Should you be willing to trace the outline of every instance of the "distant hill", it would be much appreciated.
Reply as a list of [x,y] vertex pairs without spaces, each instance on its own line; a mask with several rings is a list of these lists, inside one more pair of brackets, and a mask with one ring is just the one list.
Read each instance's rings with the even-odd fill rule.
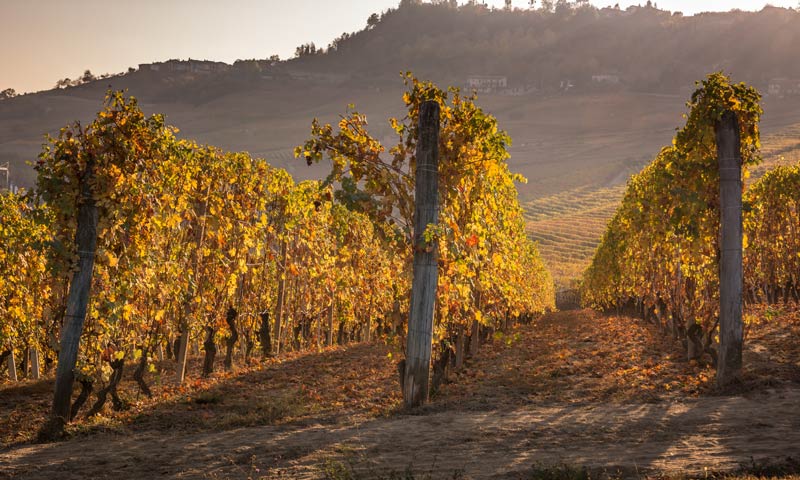
[[[426,4],[404,0],[399,7],[375,17],[363,31],[343,35],[326,48],[305,49],[299,57],[282,63],[269,60],[240,61],[230,67],[220,63],[172,61],[83,85],[0,100],[0,163],[11,161],[13,181],[28,186],[34,177],[23,161],[36,158],[44,132],[52,133],[71,120],[92,118],[107,87],[122,88],[137,96],[149,112],[163,112],[186,136],[234,150],[247,150],[266,157],[304,177],[322,174],[291,161],[291,148],[305,138],[309,121],[315,116],[332,121],[350,102],[369,115],[380,136],[392,133],[384,121],[390,114],[401,114],[399,71],[412,70],[420,77],[463,87],[471,75],[503,77],[504,87],[483,95],[480,103],[497,116],[514,137],[515,164],[533,180],[524,190],[525,196],[540,196],[562,187],[573,187],[590,178],[604,182],[617,178],[620,172],[636,169],[669,138],[694,81],[719,68],[766,91],[772,78],[800,78],[800,12],[769,7],[757,13],[711,13],[688,17],[647,7],[634,7],[624,10],[558,3],[554,11],[519,11],[489,10],[482,6],[451,7],[451,1]],[[577,180],[551,182],[551,175],[564,175],[564,165],[580,164],[589,152],[595,158]]]
[[335,41],[333,50],[318,58],[304,57],[295,62],[309,68],[348,73],[356,77],[391,76],[406,69],[447,81],[462,81],[466,75],[493,74],[506,76],[512,84],[554,90],[566,79],[578,87],[590,88],[594,76],[613,75],[619,78],[622,86],[633,91],[677,93],[711,71],[723,69],[741,80],[764,87],[774,77],[800,77],[800,12],[789,9],[767,7],[756,13],[736,11],[725,13],[706,13],[688,17],[650,7],[631,7],[626,10],[610,8],[598,9],[588,4],[578,7],[560,1],[554,12],[538,10],[519,11],[490,10],[481,5],[453,8],[447,1],[434,5],[405,1],[400,8],[386,12],[376,26]]
[[511,166],[530,180],[519,187],[533,237],[541,241],[545,258],[562,266],[556,270],[562,284],[575,277],[589,257],[629,175],[643,167],[674,134],[695,81],[721,68],[735,79],[752,83],[766,94],[763,127],[768,155],[789,152],[796,157],[800,120],[800,12],[770,7],[756,13],[712,13],[686,17],[644,6],[626,10],[562,7],[555,11],[491,11],[479,6],[452,8],[448,2],[436,6],[405,0],[401,6],[375,18],[365,30],[340,37],[325,49],[300,48],[302,55],[289,61],[260,60],[240,61],[232,65],[192,61],[173,61],[140,66],[133,72],[76,86],[0,100],[0,164],[10,161],[14,184],[32,186],[35,174],[24,162],[37,158],[45,133],[53,133],[72,120],[90,120],[99,109],[106,88],[126,89],[138,98],[146,112],[167,114],[167,122],[179,128],[182,136],[230,150],[246,150],[288,170],[297,178],[320,178],[327,172],[324,164],[311,168],[292,158],[292,149],[306,139],[312,117],[333,123],[351,102],[368,116],[372,133],[390,145],[393,138],[386,117],[403,114],[399,71],[412,70],[421,78],[463,87],[471,80],[480,90],[478,104],[496,116],[513,139]]

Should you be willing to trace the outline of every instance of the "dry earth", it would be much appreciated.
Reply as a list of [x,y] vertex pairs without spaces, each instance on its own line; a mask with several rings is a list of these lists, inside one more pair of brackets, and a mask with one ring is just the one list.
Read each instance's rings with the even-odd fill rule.
[[[145,421],[137,420],[110,432],[81,434],[69,441],[45,445],[17,445],[0,452],[0,478],[326,478],[343,471],[366,479],[406,470],[407,466],[431,478],[529,478],[538,465],[564,464],[588,467],[596,471],[639,477],[648,473],[704,476],[705,469],[728,472],[746,464],[795,463],[800,456],[800,361],[796,339],[800,328],[797,312],[784,312],[779,319],[751,327],[745,361],[748,366],[744,382],[735,394],[715,392],[710,368],[682,361],[679,347],[663,339],[654,327],[589,312],[566,312],[548,315],[532,326],[520,326],[487,345],[467,369],[437,393],[431,405],[416,412],[397,411],[396,396],[389,395],[392,362],[378,360],[387,356],[386,346],[362,346],[292,360],[292,381],[320,388],[316,394],[327,398],[349,387],[351,401],[330,401],[331,408],[312,408],[284,423],[241,428],[224,428],[212,420],[238,402],[236,391],[246,389],[244,381],[277,380],[280,365],[219,382],[225,399],[207,410],[187,412],[180,402]],[[364,361],[369,377],[340,378],[342,374],[333,370],[330,386],[315,376],[320,355],[329,363]],[[208,425],[163,422],[165,416],[191,415],[209,419]],[[368,382],[370,377],[378,379],[366,401],[355,382]],[[395,411],[381,412],[375,405],[387,406]],[[764,312],[751,312],[755,319]],[[223,386],[233,381],[237,388]]]

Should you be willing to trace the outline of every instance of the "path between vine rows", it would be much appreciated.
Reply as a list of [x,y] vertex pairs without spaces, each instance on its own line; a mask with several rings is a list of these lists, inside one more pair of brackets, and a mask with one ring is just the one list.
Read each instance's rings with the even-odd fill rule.
[[[548,315],[533,326],[521,326],[512,334],[496,339],[455,383],[445,386],[429,407],[417,412],[370,416],[351,411],[350,416],[313,415],[298,422],[224,430],[134,429],[121,433],[95,433],[56,444],[15,446],[0,452],[0,478],[324,478],[325,469],[346,464],[365,479],[389,472],[402,472],[410,465],[415,472],[432,474],[433,478],[451,478],[457,471],[465,478],[522,478],[537,464],[549,465],[561,463],[610,471],[702,473],[705,467],[715,471],[731,470],[748,463],[800,458],[800,363],[796,346],[800,324],[795,317],[790,325],[752,336],[745,360],[751,367],[748,381],[738,394],[716,395],[708,382],[688,380],[705,376],[709,369],[674,359],[680,349],[658,339],[656,330],[648,326],[611,323],[621,321],[586,312],[564,312]],[[786,349],[767,355],[782,339],[788,341]]]

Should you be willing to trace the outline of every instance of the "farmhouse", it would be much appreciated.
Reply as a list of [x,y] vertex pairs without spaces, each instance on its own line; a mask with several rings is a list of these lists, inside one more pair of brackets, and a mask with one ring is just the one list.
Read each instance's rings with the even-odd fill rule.
[[618,75],[608,74],[598,74],[592,76],[592,82],[598,84],[616,85],[620,84],[620,78]]
[[484,93],[489,93],[504,89],[506,89],[508,85],[507,77],[495,75],[472,75],[467,78],[467,87],[469,90],[473,90]]
[[189,59],[188,61],[174,60],[149,64],[139,64],[139,71],[165,72],[172,73],[192,73],[207,74],[227,71],[231,67],[227,64],[222,62],[204,61]]
[[767,91],[768,95],[781,97],[790,96],[800,96],[800,79],[779,78],[775,78],[770,80]]

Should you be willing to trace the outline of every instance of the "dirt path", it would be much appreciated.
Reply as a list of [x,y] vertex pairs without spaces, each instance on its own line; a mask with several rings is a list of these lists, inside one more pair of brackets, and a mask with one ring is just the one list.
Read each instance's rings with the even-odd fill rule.
[[521,408],[506,412],[444,412],[379,420],[333,428],[319,424],[295,429],[268,427],[247,428],[217,433],[172,436],[141,434],[126,436],[102,435],[60,444],[21,447],[0,455],[0,478],[49,478],[72,479],[101,478],[259,478],[263,477],[322,478],[325,460],[335,459],[369,476],[377,472],[402,471],[410,464],[415,470],[434,473],[434,477],[449,477],[460,470],[466,478],[514,478],[539,462],[547,464],[559,463],[597,467],[688,472],[701,473],[705,467],[716,470],[732,469],[751,461],[779,460],[800,455],[800,390],[792,389],[741,397],[713,398],[659,404],[598,406],[578,405]]
[[[796,351],[776,348],[776,344],[794,348],[797,323],[761,329],[751,340],[745,362],[757,368],[750,374],[770,380],[735,396],[718,396],[708,391],[707,384],[686,383],[707,370],[675,359],[672,345],[664,344],[649,326],[635,327],[626,319],[602,318],[588,312],[568,312],[547,316],[534,327],[526,326],[486,347],[467,371],[438,393],[432,405],[414,415],[369,416],[360,410],[351,410],[352,418],[333,418],[332,414],[348,408],[321,411],[278,426],[261,426],[233,429],[212,423],[199,431],[185,428],[186,421],[164,420],[202,414],[183,404],[165,405],[156,416],[119,433],[97,433],[57,444],[20,446],[0,452],[0,479],[177,478],[325,478],[325,471],[344,466],[366,479],[411,467],[415,473],[450,479],[457,472],[468,478],[522,478],[536,465],[564,464],[631,473],[649,471],[703,474],[705,467],[719,472],[753,462],[780,462],[789,457],[800,459],[800,386],[795,380],[800,365]],[[253,400],[234,398],[234,392],[262,382],[273,385],[290,370],[300,382],[315,384],[324,366],[348,365],[370,358],[377,365],[386,354],[378,347],[360,346],[325,357],[304,357],[288,370],[269,369],[226,386],[225,401],[203,412],[212,419]],[[350,396],[365,394],[354,379],[342,379]],[[383,374],[387,389],[393,389],[390,363]],[[326,396],[343,388],[334,383],[319,390]],[[380,398],[388,394],[379,389],[368,394]]]

